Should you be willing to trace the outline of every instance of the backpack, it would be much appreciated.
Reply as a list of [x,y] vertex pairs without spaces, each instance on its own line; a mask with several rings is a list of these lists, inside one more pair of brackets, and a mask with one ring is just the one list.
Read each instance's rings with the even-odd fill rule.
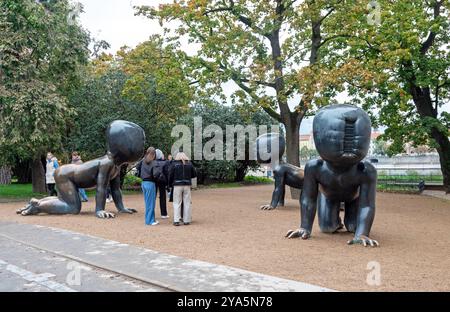
[[160,184],[167,184],[167,178],[164,172],[164,163],[162,163],[159,161],[155,161],[155,164],[152,169],[153,177],[156,182]]

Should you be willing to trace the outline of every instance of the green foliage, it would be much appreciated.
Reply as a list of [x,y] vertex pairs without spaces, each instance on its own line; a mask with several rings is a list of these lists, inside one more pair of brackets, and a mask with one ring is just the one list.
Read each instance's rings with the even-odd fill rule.
[[117,119],[125,119],[136,123],[140,125],[149,133],[149,128],[145,129],[146,125],[151,122],[151,118],[146,119],[147,113],[143,106],[130,101],[126,101],[122,96],[122,90],[127,78],[125,74],[119,70],[112,68],[98,76],[86,71],[85,78],[77,89],[71,95],[69,99],[71,106],[77,113],[75,118],[73,119],[68,138],[64,145],[67,153],[69,153],[74,150],[82,152],[83,159],[88,159],[98,157],[105,154],[106,150],[106,144],[105,131],[110,122]]
[[415,171],[408,172],[406,175],[387,175],[385,172],[382,171],[378,172],[378,184],[382,184],[386,181],[400,181],[398,182],[407,181],[412,181],[418,183],[422,180],[426,182],[433,182],[442,183],[443,179],[442,175],[422,175]]
[[307,159],[307,160],[319,157],[319,155],[316,149],[310,149],[306,146],[303,146],[300,150],[300,155],[301,159]]
[[413,170],[408,170],[407,173],[408,176],[417,177],[419,176],[419,173],[417,171]]
[[194,159],[193,163],[198,173],[199,179],[199,183],[209,183],[212,181],[219,182],[217,181],[225,182],[230,181],[234,181],[236,172],[237,162],[235,161],[218,160],[202,161],[195,161]]
[[244,182],[247,184],[271,184],[274,182],[273,179],[266,177],[254,176],[248,175],[244,178]]
[[[324,84],[326,75],[332,80],[336,79],[335,72],[330,71],[333,67],[331,63],[322,64],[331,67],[327,68],[321,66],[321,62],[331,50],[326,46],[336,39],[342,45],[342,38],[334,38],[336,34],[344,29],[345,24],[356,19],[355,15],[364,11],[366,5],[354,8],[355,1],[305,1],[301,3],[294,1],[226,1],[182,0],[156,7],[142,6],[137,8],[137,13],[162,23],[178,21],[177,29],[166,27],[166,42],[175,43],[181,38],[186,38],[200,47],[195,55],[187,58],[193,78],[202,86],[201,91],[222,96],[220,84],[232,80],[241,88],[232,95],[236,104],[259,104],[265,108],[276,109],[281,102],[285,102],[299,94],[305,96],[296,109],[302,111],[313,107],[309,105],[328,103],[329,99],[318,100],[319,97],[332,95]],[[312,25],[321,32],[322,42],[313,42]],[[275,81],[280,78],[284,84],[278,90],[282,94],[272,95],[268,88],[277,89]],[[311,53],[315,54],[316,58],[311,57]]]
[[0,1],[0,122],[2,126],[0,130],[0,162],[12,163],[17,159],[37,158],[48,150],[60,146],[66,130],[66,121],[72,117],[72,110],[67,104],[66,95],[77,84],[79,67],[87,63],[89,36],[76,22],[70,21],[67,17],[72,10],[68,1],[56,1],[43,4],[32,0],[15,1],[11,0]]
[[373,154],[378,155],[384,155],[382,156],[388,155],[388,149],[389,147],[386,141],[382,140],[377,138],[374,143],[374,147]]
[[[222,89],[222,84],[231,81],[238,87],[231,97],[233,104],[244,109],[263,108],[270,116],[286,126],[287,158],[292,163],[298,165],[299,156],[298,130],[303,117],[313,113],[316,108],[329,104],[339,91],[343,90],[343,80],[339,77],[352,74],[352,67],[345,62],[336,57],[345,47],[344,42],[350,34],[345,25],[363,16],[366,5],[355,7],[355,2],[361,5],[360,1],[323,0],[313,1],[303,1],[215,0],[211,1],[199,0],[181,0],[155,7],[143,6],[137,8],[137,13],[158,21],[163,25],[176,22],[176,27],[166,27],[164,37],[167,44],[175,46],[183,39],[199,47],[193,55],[185,56],[186,69],[192,81],[198,84],[196,91],[197,103],[216,97],[225,102],[225,95]],[[339,36],[343,31],[347,32],[347,36]]]
[[126,174],[128,175],[125,175],[123,183],[123,189],[135,190],[137,188],[141,185],[142,179],[136,176],[131,174]]
[[[145,129],[147,145],[159,148],[167,153],[170,149],[173,140],[170,136],[171,129],[175,124],[176,119],[186,111],[190,100],[188,90],[184,93],[173,86],[169,87],[166,80],[159,80],[161,76],[156,74],[167,69],[163,63],[148,65],[149,60],[153,60],[152,54],[163,53],[163,51],[157,51],[156,43],[146,42],[134,49],[129,51],[121,50],[115,57],[104,54],[93,60],[78,89],[73,92],[70,97],[71,106],[77,113],[77,117],[73,121],[69,137],[65,145],[68,153],[72,150],[82,151],[87,158],[97,157],[106,152],[105,139],[105,130],[110,122],[117,119],[122,119],[134,122]],[[181,74],[175,77],[182,85],[183,79]]]
[[127,98],[146,107],[147,111],[152,111],[157,118],[156,122],[174,121],[180,114],[185,113],[192,98],[193,91],[187,79],[183,70],[182,55],[170,46],[163,46],[163,40],[158,36],[152,36],[149,40],[142,43],[132,50],[123,49],[117,53],[120,58],[119,64],[122,70],[127,74],[128,78],[122,91],[123,95]]
[[[240,181],[244,179],[246,173],[251,169],[255,169],[259,167],[256,161],[249,159],[248,133],[245,133],[246,146],[245,151],[246,151],[245,160],[227,160],[225,149],[227,145],[226,130],[227,124],[232,126],[239,125],[245,126],[252,125],[257,127],[261,125],[266,125],[269,132],[272,125],[278,127],[268,115],[261,111],[250,112],[246,111],[242,111],[233,106],[224,106],[216,104],[204,105],[199,104],[192,107],[189,114],[179,118],[178,123],[186,125],[191,129],[191,133],[194,133],[194,117],[202,117],[203,127],[214,124],[218,126],[222,129],[223,135],[222,140],[224,149],[223,156],[223,160],[212,160],[208,161],[204,160],[194,160],[193,162],[197,169],[199,176],[199,183],[211,181],[231,181],[235,180]],[[237,139],[235,136],[234,145],[234,155],[236,159],[237,149]],[[213,134],[203,137],[203,142],[206,142],[212,138]]]
[[14,156],[25,159],[45,153],[45,149],[60,145],[64,136],[65,120],[71,112],[66,103],[65,99],[58,94],[54,88],[39,80],[22,82],[9,85],[10,96],[1,98],[3,103],[0,117],[2,125],[0,132],[0,144],[2,152],[2,159],[7,162],[12,160]]
[[179,63],[174,51],[169,47],[163,47],[160,38],[155,36],[133,49],[122,48],[115,56],[99,53],[84,73],[84,77],[77,90],[71,93],[70,98],[71,107],[77,112],[77,117],[73,121],[69,137],[65,145],[67,152],[74,150],[82,151],[87,158],[97,157],[105,152],[105,130],[109,123],[116,119],[124,119],[138,124],[145,130],[147,144],[154,146],[168,153],[173,141],[170,135],[171,130],[179,116],[187,112],[192,92]]
[[7,201],[17,199],[28,199],[33,197],[38,198],[44,197],[47,194],[43,193],[34,193],[32,190],[32,185],[30,184],[21,184],[11,183],[13,184],[5,185],[0,185],[0,201]]
[[415,146],[426,145],[437,148],[440,155],[441,167],[446,180],[447,188],[450,183],[450,153],[448,112],[443,111],[442,106],[450,101],[450,51],[448,47],[450,43],[450,2],[446,0],[436,0],[428,1],[416,0],[400,1],[378,0],[381,10],[381,23],[377,25],[370,25],[364,19],[349,25],[357,39],[349,41],[349,47],[340,57],[344,60],[352,60],[357,75],[346,77],[350,95],[354,97],[356,103],[363,103],[364,108],[375,111],[377,116],[372,115],[374,123],[388,126],[382,138],[392,142],[387,152],[390,155],[402,152],[404,144],[410,142]]
[[396,185],[392,185],[381,184],[377,185],[377,191],[393,193],[415,194],[419,194],[420,192],[417,187],[418,186],[410,186]]

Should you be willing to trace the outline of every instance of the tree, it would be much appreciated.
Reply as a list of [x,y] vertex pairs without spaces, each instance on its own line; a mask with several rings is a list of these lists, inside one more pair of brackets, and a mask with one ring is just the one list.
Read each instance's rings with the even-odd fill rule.
[[300,150],[300,154],[302,159],[309,160],[314,158],[318,158],[319,156],[319,155],[316,149],[312,149],[308,148],[305,144]]
[[438,0],[424,1],[420,0],[396,1],[379,0],[380,16],[380,23],[370,24],[363,18],[351,26],[357,31],[358,40],[349,41],[350,48],[343,57],[360,67],[355,75],[348,80],[350,93],[368,109],[373,109],[378,112],[376,122],[388,126],[382,139],[390,139],[392,143],[389,148],[391,154],[401,152],[405,142],[412,142],[415,146],[424,145],[435,147],[439,155],[445,190],[450,193],[450,143],[449,138],[450,114],[442,109],[443,104],[450,102],[450,52],[448,48],[450,43],[450,4],[448,0]]
[[135,48],[130,50],[126,48],[121,49],[118,53],[118,65],[128,78],[124,86],[122,93],[127,98],[146,107],[148,113],[152,112],[153,118],[157,123],[163,123],[169,121],[173,121],[180,115],[188,112],[188,105],[192,99],[193,89],[185,75],[183,68],[184,64],[180,62],[179,51],[174,50],[172,46],[163,46],[163,40],[158,36],[152,36],[150,39],[140,44]]
[[145,131],[147,138],[147,143],[166,152],[170,151],[173,140],[170,135],[171,130],[179,116],[186,114],[191,97],[190,87],[181,70],[176,58],[172,56],[169,48],[163,48],[160,41],[156,36],[132,49],[124,48],[115,55],[100,53],[97,58],[93,59],[84,73],[84,78],[79,87],[70,95],[70,102],[77,115],[73,120],[68,139],[65,144],[67,152],[75,150],[82,152],[84,158],[94,158],[104,153],[106,149],[105,130],[109,123],[116,119],[124,119],[140,125]]
[[391,156],[394,155],[388,152],[389,148],[389,143],[388,145],[386,141],[380,139],[376,139],[374,143],[373,141],[374,146],[373,151],[374,156],[375,155],[380,155],[384,156],[387,155]]
[[[173,44],[185,36],[190,43],[201,45],[195,55],[186,57],[193,83],[199,83],[198,92],[200,96],[223,96],[220,85],[231,80],[240,88],[232,95],[233,102],[247,107],[255,104],[261,107],[272,117],[285,125],[287,145],[287,158],[290,163],[299,166],[299,127],[304,117],[312,113],[315,107],[327,104],[332,96],[337,93],[327,85],[327,80],[334,81],[336,72],[331,71],[334,65],[330,62],[323,62],[329,52],[328,45],[336,39],[343,39],[335,36],[346,19],[354,18],[351,14],[355,11],[352,1],[330,0],[303,1],[287,0],[264,1],[256,0],[181,0],[155,8],[147,6],[138,7],[137,13],[164,22],[176,20],[180,24],[174,31],[165,27],[166,43]],[[290,109],[289,103],[295,101],[294,110]]]
[[89,36],[79,25],[68,17],[72,9],[67,1],[47,1],[43,3],[31,0],[18,1],[6,0],[0,2],[0,85],[0,147],[1,151],[0,162],[11,165],[18,159],[32,159],[33,192],[45,192],[44,170],[40,158],[48,150],[59,146],[66,132],[65,125],[72,112],[67,103],[65,96],[76,82],[79,67],[86,63],[88,56]]
[[0,185],[6,184],[10,184],[11,182],[11,167],[9,166],[4,166],[0,167]]
[[[105,133],[108,126],[111,122],[117,119],[123,119],[131,121],[146,127],[142,123],[145,119],[146,113],[145,109],[141,106],[131,101],[126,101],[121,94],[127,77],[120,69],[111,67],[99,73],[94,73],[95,67],[91,64],[91,68],[86,70],[83,80],[77,89],[70,95],[69,100],[70,105],[74,108],[76,114],[71,121],[71,125],[67,139],[64,143],[65,151],[68,156],[73,151],[80,151],[84,160],[95,158],[105,154],[106,150],[106,138]],[[150,122],[152,118],[148,118]]]
[[[193,161],[198,173],[198,179],[200,184],[210,181],[234,181],[238,182],[243,181],[249,169],[256,169],[260,166],[255,160],[250,158],[250,137],[248,133],[245,133],[245,141],[242,147],[245,145],[245,154],[240,160],[236,157],[239,152],[237,147],[239,142],[238,133],[234,134],[233,143],[229,142],[226,131],[228,126],[233,126],[241,125],[243,128],[251,124],[257,127],[265,125],[270,132],[271,126],[277,127],[280,125],[274,123],[273,119],[259,109],[247,110],[242,110],[236,107],[220,105],[211,101],[210,105],[200,104],[194,105],[191,109],[189,114],[178,119],[178,124],[187,125],[193,134],[195,130],[194,125],[194,117],[202,117],[203,134],[201,133],[204,148],[206,148],[206,143],[216,139],[220,141],[223,149],[217,152],[221,159],[205,159],[204,153],[202,161],[197,159]],[[222,136],[218,133],[207,130],[211,126],[219,126]],[[231,152],[233,160],[227,158],[227,150],[232,143],[232,148]],[[221,148],[216,145],[215,148]],[[192,137],[193,142],[196,140]]]

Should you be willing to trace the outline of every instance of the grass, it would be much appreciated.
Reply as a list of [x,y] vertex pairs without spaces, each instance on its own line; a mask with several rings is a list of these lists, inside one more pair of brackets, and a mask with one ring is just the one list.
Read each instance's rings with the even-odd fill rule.
[[23,199],[29,199],[33,197],[37,198],[41,198],[46,196],[46,194],[40,193],[34,193],[32,190],[32,184],[18,184],[12,183],[14,184],[6,185],[0,185],[0,201],[5,201]]
[[[442,182],[442,176],[436,175],[423,176],[419,175],[404,175],[400,176],[382,175],[378,175],[378,181],[379,183],[377,187],[379,191],[407,193],[416,193],[418,188],[392,184],[395,181],[399,182],[416,181],[424,180],[425,182]],[[21,184],[13,183],[9,185],[0,185],[0,202],[4,202],[16,200],[26,200],[32,198],[32,197],[41,198],[46,196],[46,194],[32,192],[32,184]],[[246,176],[243,182],[229,182],[213,183],[205,186],[203,185],[199,185],[200,188],[233,188],[247,185],[262,184],[272,184],[273,180],[266,177]],[[139,188],[135,190],[124,190],[123,194],[127,195],[140,194],[140,189]],[[87,191],[87,195],[92,198],[95,197],[96,190],[92,189]]]
[[411,187],[399,185],[392,185],[381,184],[377,185],[377,191],[385,192],[400,193],[412,194],[416,194],[420,193],[417,187]]
[[377,189],[378,191],[387,192],[403,193],[414,194],[420,193],[418,186],[420,181],[424,181],[426,185],[443,185],[443,179],[442,175],[421,175],[417,174],[399,175],[387,175],[383,174],[378,176],[378,182]]
[[415,181],[420,182],[418,181],[423,180],[426,182],[443,182],[443,178],[442,175],[378,175],[378,180],[381,181],[385,180],[392,181],[399,181],[397,182],[406,181]]
[[[33,197],[38,198],[42,198],[48,195],[45,193],[34,193],[32,190],[32,184],[21,184],[13,183],[9,185],[0,185],[0,202],[5,202],[17,200],[27,200]],[[123,193],[124,195],[128,195],[139,194],[139,189],[138,191],[128,190],[124,190]],[[86,190],[87,195],[92,198],[95,197],[96,192],[93,188],[92,190]]]
[[246,176],[244,179],[244,183],[247,184],[271,184],[273,183],[273,179],[267,177],[253,176],[249,175],[251,176]]

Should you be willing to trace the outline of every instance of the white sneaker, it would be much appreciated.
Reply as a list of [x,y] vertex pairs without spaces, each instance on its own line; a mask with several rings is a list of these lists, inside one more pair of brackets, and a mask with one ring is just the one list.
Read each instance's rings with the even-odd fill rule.
[[161,219],[168,219],[169,217],[169,215],[164,215],[166,216],[161,216]]
[[159,222],[157,221],[154,222],[150,225],[154,226],[159,224]]
[[111,198],[107,198],[106,201],[108,203],[110,203],[114,200]]

